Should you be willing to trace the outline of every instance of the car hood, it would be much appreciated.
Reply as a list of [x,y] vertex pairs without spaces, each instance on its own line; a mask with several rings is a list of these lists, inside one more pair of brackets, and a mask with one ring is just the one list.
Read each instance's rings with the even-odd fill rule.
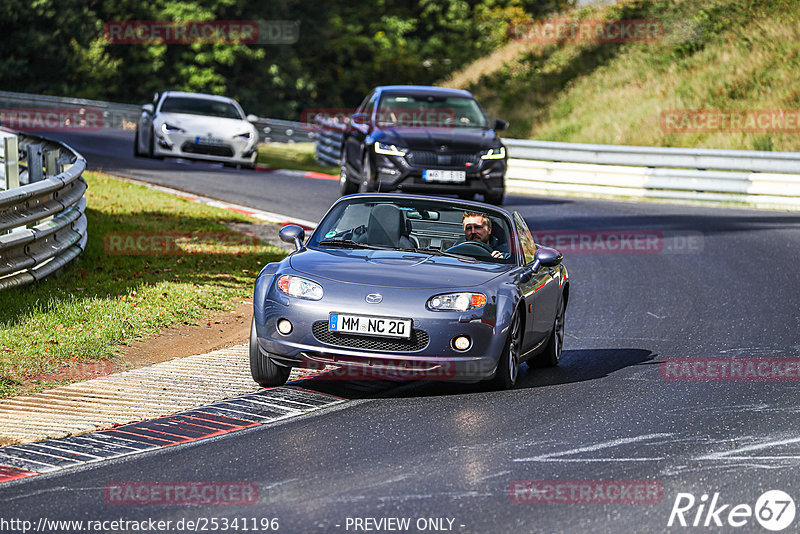
[[481,148],[489,148],[498,145],[496,133],[492,130],[488,130],[473,128],[410,128],[384,127],[374,136],[377,141],[399,145],[406,148],[421,150],[440,151],[442,146],[446,146],[446,151],[474,151]]
[[181,128],[187,132],[199,135],[228,136],[233,136],[252,131],[255,127],[250,123],[243,120],[178,113],[160,113],[155,121],[160,124],[166,122],[173,126]]
[[291,269],[317,279],[327,279],[339,282],[377,287],[385,287],[419,289],[453,288],[479,286],[510,270],[514,266],[508,265],[477,262],[450,257],[408,252],[358,249],[354,250],[347,249],[321,250],[307,249],[290,256]]

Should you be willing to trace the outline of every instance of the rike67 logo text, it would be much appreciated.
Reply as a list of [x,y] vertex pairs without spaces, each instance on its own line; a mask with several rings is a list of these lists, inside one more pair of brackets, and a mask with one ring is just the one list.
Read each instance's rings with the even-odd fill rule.
[[794,500],[785,492],[778,490],[771,490],[762,494],[756,501],[754,506],[744,503],[737,504],[725,503],[718,492],[710,496],[704,493],[698,500],[692,493],[678,493],[674,502],[668,521],[667,526],[698,527],[720,527],[725,526],[737,528],[750,524],[753,518],[764,528],[771,531],[781,531],[791,525],[795,518],[796,510]]

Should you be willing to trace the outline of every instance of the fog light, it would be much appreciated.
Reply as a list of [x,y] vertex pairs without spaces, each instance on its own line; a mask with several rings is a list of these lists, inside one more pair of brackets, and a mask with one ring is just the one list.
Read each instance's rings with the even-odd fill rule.
[[457,350],[461,351],[465,351],[469,349],[471,345],[471,341],[469,337],[461,335],[453,338],[453,347]]
[[292,332],[293,326],[289,320],[285,319],[280,319],[277,324],[278,331],[282,334],[286,335]]

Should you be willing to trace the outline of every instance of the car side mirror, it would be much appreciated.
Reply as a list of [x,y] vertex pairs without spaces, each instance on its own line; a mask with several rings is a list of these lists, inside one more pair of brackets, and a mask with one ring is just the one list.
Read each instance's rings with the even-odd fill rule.
[[494,119],[493,125],[493,129],[497,131],[502,131],[507,129],[509,124],[508,122],[502,119]]
[[253,114],[248,114],[246,118],[248,122],[255,123],[259,121],[259,117]]
[[554,267],[560,264],[564,256],[556,249],[545,247],[539,247],[536,251],[531,267],[533,273],[537,272],[540,266],[549,267]]
[[305,238],[305,231],[301,226],[294,224],[290,224],[283,227],[279,232],[280,239],[285,242],[294,244],[297,250],[301,250],[303,247],[303,242]]
[[153,104],[146,104],[141,107],[142,111],[146,113],[151,114],[154,112],[154,108]]

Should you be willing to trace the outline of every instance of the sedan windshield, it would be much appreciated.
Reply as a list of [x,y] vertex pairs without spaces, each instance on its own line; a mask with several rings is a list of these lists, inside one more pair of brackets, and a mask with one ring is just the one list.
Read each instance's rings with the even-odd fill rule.
[[[364,198],[338,204],[323,220],[309,242],[309,246],[316,248],[399,250],[424,254],[453,256],[497,263],[513,263],[509,226],[503,216],[490,210],[476,210],[457,203],[423,201],[414,199],[380,200]],[[485,231],[478,240],[472,231],[475,225],[484,225]],[[471,229],[469,239],[465,232],[465,225]]]
[[479,105],[474,99],[463,97],[424,95],[411,95],[387,94],[381,99],[377,111],[377,126],[396,126],[418,128],[434,127],[453,128],[457,127],[474,128],[487,128],[487,121]]
[[179,113],[235,119],[243,119],[237,108],[232,103],[222,101],[197,98],[179,97],[168,97],[163,101],[160,112]]

